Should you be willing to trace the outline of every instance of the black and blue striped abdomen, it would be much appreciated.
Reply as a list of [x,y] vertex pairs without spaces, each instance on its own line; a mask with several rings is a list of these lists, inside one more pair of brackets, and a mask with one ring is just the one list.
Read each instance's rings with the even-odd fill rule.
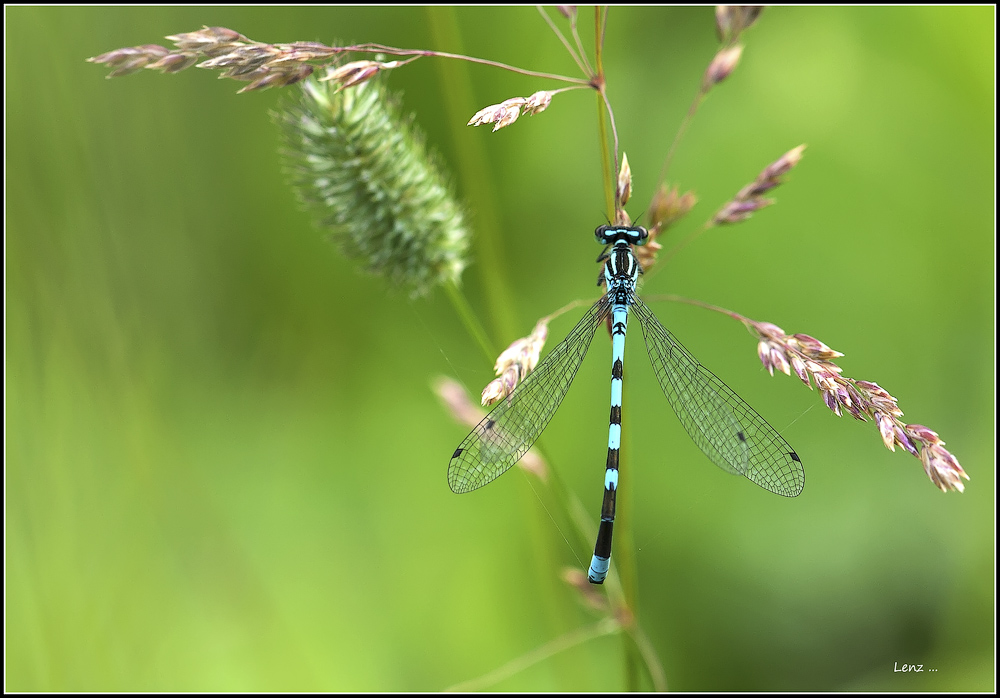
[[639,272],[639,266],[626,239],[617,239],[609,254],[605,267],[605,281],[608,290],[607,294],[612,303],[611,333],[612,343],[612,367],[608,449],[605,474],[605,484],[598,535],[592,560],[588,573],[588,581],[597,584],[603,583],[609,571],[619,475],[619,460],[621,444],[624,351],[630,305]]

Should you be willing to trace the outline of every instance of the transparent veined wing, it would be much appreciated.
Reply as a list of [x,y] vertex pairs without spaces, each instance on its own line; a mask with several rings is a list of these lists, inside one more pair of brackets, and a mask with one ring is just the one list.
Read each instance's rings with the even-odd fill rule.
[[453,492],[462,493],[484,486],[509,469],[526,453],[546,427],[565,396],[589,348],[596,330],[603,322],[611,307],[608,297],[604,296],[593,305],[563,341],[552,350],[511,394],[500,401],[461,443],[452,456],[448,469],[448,482]]
[[658,320],[650,309],[638,298],[633,296],[632,310],[640,320],[649,356],[659,383],[673,410],[690,437],[712,462],[727,472],[742,475],[761,487],[779,495],[794,497],[801,493],[804,485],[804,471],[798,456],[781,435],[715,375],[699,363]]

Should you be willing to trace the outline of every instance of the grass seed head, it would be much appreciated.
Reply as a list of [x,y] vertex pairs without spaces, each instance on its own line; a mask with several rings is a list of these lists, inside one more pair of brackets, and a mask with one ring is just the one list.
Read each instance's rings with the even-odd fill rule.
[[811,388],[810,378],[820,391],[824,402],[829,409],[839,416],[846,412],[861,421],[874,420],[884,445],[891,451],[898,445],[913,456],[920,458],[926,473],[935,485],[944,491],[964,491],[963,479],[969,479],[955,457],[944,448],[944,443],[935,431],[921,425],[906,425],[901,420],[903,413],[898,407],[896,399],[876,383],[842,376],[842,369],[831,361],[843,355],[819,340],[806,334],[786,335],[781,328],[770,323],[741,318],[746,325],[758,338],[758,357],[772,375],[775,367],[788,375],[790,366],[802,382]]

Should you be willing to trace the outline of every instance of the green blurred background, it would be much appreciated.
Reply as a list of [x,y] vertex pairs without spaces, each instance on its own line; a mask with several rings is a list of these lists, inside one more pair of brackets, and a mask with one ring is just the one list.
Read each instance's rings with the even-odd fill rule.
[[[237,96],[238,83],[195,69],[173,76],[147,72],[110,81],[84,58],[205,26],[225,25],[260,41],[372,42],[470,53],[536,70],[578,75],[564,50],[532,8],[6,8],[6,688],[17,691],[437,690],[484,674],[597,619],[557,577],[564,566],[584,568],[591,552],[534,494],[543,488],[516,469],[486,489],[458,497],[445,484],[447,459],[466,431],[441,409],[428,384],[445,373],[477,392],[492,375],[443,293],[415,302],[360,273],[325,242],[285,184],[271,111],[281,90]],[[775,195],[781,202],[739,226],[708,233],[649,282],[645,293],[681,293],[818,337],[842,353],[845,375],[878,382],[898,398],[907,420],[936,429],[972,477],[965,494],[942,494],[927,480],[917,459],[885,450],[873,425],[834,416],[794,378],[767,376],[743,327],[717,314],[661,302],[654,309],[687,346],[783,433],[803,458],[808,484],[799,499],[783,500],[713,468],[684,435],[654,381],[638,337],[630,343],[629,462],[622,511],[634,532],[627,544],[638,568],[639,617],[675,690],[991,690],[994,686],[994,8],[772,8],[748,31],[742,64],[706,101],[678,151],[670,176],[702,201],[678,231],[685,235],[784,151],[807,142],[806,157]],[[445,105],[463,94],[430,58],[393,73],[388,81],[451,169],[460,174],[469,142],[486,154],[488,196],[469,203],[473,228],[506,230],[502,259],[476,259],[464,277],[468,297],[499,346],[528,332],[538,317],[596,292],[592,230],[604,218],[593,94],[581,90],[556,97],[548,111],[495,134],[463,125],[482,106],[559,85],[471,65],[472,97],[455,120]],[[605,64],[621,140],[634,172],[633,217],[647,206],[664,155],[716,47],[711,8],[614,8],[610,14]],[[554,468],[597,521],[606,438],[609,350],[599,335],[570,395],[541,441]],[[574,647],[495,684],[503,690],[616,690],[625,687],[622,635],[609,635]],[[489,310],[482,271],[491,268],[513,289],[507,320]],[[568,316],[552,324],[553,343],[574,324]],[[894,664],[924,664],[924,674],[894,673]],[[583,34],[592,36],[592,12],[581,8]],[[454,174],[460,196],[477,188]]]

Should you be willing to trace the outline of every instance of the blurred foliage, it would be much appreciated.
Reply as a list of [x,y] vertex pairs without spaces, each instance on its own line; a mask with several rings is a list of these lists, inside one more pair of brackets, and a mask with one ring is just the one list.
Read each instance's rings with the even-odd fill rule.
[[[466,431],[442,412],[427,384],[436,374],[452,374],[478,393],[491,371],[441,293],[409,302],[337,255],[297,205],[280,169],[279,132],[268,117],[280,91],[240,95],[205,71],[111,79],[84,58],[205,26],[227,26],[262,41],[361,41],[461,52],[464,46],[434,44],[452,21],[467,52],[536,70],[577,74],[564,50],[532,8],[7,7],[6,68],[6,689],[17,691],[433,691],[483,674],[595,619],[557,577],[562,566],[584,567],[591,554],[539,503],[538,484],[517,470],[477,493],[455,497],[444,480],[448,456]],[[631,343],[626,448],[619,516],[632,518],[639,587],[638,613],[676,690],[991,690],[994,685],[994,8],[781,8],[769,8],[746,34],[742,64],[705,102],[677,152],[670,178],[701,201],[675,234],[684,235],[788,148],[807,142],[806,156],[777,194],[779,203],[738,226],[709,232],[644,289],[694,297],[816,336],[847,355],[838,363],[853,377],[877,381],[899,399],[907,419],[938,430],[972,478],[964,495],[937,492],[912,456],[885,451],[873,426],[834,417],[794,379],[767,376],[756,360],[754,342],[738,324],[700,309],[657,304],[662,322],[794,444],[808,472],[804,495],[788,502],[711,468],[686,437],[661,396],[638,341]],[[503,231],[499,253],[478,256],[463,278],[471,302],[503,346],[568,300],[596,295],[593,228],[603,220],[593,94],[560,94],[547,111],[497,133],[468,129],[446,107],[466,93],[430,58],[393,72],[390,81],[470,201],[471,227]],[[649,200],[662,159],[716,48],[711,8],[612,8],[605,57],[611,99],[634,176],[632,216]],[[550,462],[597,518],[607,415],[607,349],[598,342],[542,443]],[[622,638],[610,635],[576,647],[502,681],[499,690],[621,690]],[[558,85],[472,65],[467,118],[487,104]],[[490,299],[492,277],[510,285],[514,335]],[[470,182],[469,142],[482,150],[486,171]],[[925,665],[923,674],[893,672],[903,663]],[[554,340],[573,325],[569,317],[551,328]],[[581,10],[584,41],[592,34],[589,11]]]

